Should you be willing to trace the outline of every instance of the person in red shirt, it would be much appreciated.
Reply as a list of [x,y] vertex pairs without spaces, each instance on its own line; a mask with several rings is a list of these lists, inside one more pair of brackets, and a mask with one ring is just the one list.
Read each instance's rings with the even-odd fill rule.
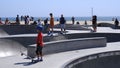
[[37,28],[38,35],[36,41],[36,45],[37,43],[36,48],[36,53],[38,60],[43,61],[42,56],[43,56],[42,51],[44,44],[43,45],[43,40],[42,29],[43,29],[41,25],[38,25]]

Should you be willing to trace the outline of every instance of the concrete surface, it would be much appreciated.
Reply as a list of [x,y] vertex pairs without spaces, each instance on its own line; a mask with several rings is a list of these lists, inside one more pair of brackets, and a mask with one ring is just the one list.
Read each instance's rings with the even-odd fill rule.
[[[94,37],[106,37],[108,41],[108,42],[112,42],[107,44],[107,47],[98,48],[94,48],[78,50],[65,52],[53,54],[48,55],[44,55],[44,60],[43,62],[33,63],[35,64],[31,63],[30,64],[31,60],[27,59],[26,56],[21,56],[20,53],[20,49],[21,47],[26,48],[27,46],[35,43],[34,41],[37,34],[36,35],[36,30],[33,29],[31,32],[31,26],[18,26],[18,25],[12,26],[7,25],[9,26],[4,25],[6,26],[0,26],[0,39],[2,39],[0,43],[0,47],[1,47],[0,53],[2,56],[2,58],[0,58],[0,68],[32,68],[63,68],[65,64],[66,64],[75,59],[89,55],[104,52],[120,50],[120,34],[120,30],[118,29],[113,29],[109,27],[99,27],[97,28],[97,32],[93,33],[89,30],[67,30],[67,35],[59,35],[59,34],[52,37],[49,37],[45,35],[47,34],[43,35],[47,38],[44,39],[46,40],[45,42],[60,40],[69,39],[79,38]],[[16,30],[16,26],[21,30]],[[59,30],[60,32],[60,29],[56,29]],[[91,29],[91,27],[88,28]],[[31,42],[32,40],[34,42]],[[22,28],[24,27],[24,29]],[[31,41],[29,41],[30,39]],[[33,27],[34,29],[34,26]],[[12,27],[14,28],[11,28]],[[76,33],[78,34],[75,34]],[[72,35],[73,34],[75,35]],[[51,39],[48,39],[49,38]],[[11,43],[12,42],[14,43]],[[2,45],[3,44],[5,45]],[[19,46],[16,46],[17,45]]]
[[[104,37],[94,37],[92,38],[83,38],[75,39],[63,40],[59,41],[61,40],[57,41],[49,42],[46,42],[44,48],[43,49],[43,53],[44,55],[57,53],[62,52],[70,51],[82,49],[92,48],[105,47],[107,42],[106,43],[106,38]],[[27,47],[27,54],[28,56],[35,57],[36,55],[35,50],[36,52],[36,43],[35,45],[31,45]]]
[[21,52],[21,51],[25,51],[26,49],[24,46],[17,42],[13,40],[5,39],[0,39],[0,57],[4,57],[11,56],[15,55]]
[[[37,33],[36,29],[36,25],[0,25],[0,31],[1,31],[7,32],[3,34],[7,34],[6,33],[9,35],[13,35],[22,34],[32,34]],[[75,30],[91,30],[89,29],[85,28],[79,25],[73,25],[67,24],[66,27],[67,31],[68,29]],[[57,26],[56,24],[54,28],[59,28],[58,24]],[[60,31],[54,31],[54,33],[58,32],[57,33]],[[17,28],[17,29],[16,30],[16,28]],[[0,33],[1,35],[1,32]],[[2,33],[3,33],[4,32],[2,32]]]
[[0,67],[3,68],[9,68],[7,67],[12,68],[63,68],[65,64],[66,64],[71,61],[78,58],[83,57],[87,55],[95,54],[103,52],[113,51],[120,50],[120,42],[117,42],[113,43],[109,43],[108,42],[107,47],[97,48],[86,49],[71,51],[59,53],[48,55],[44,55],[43,62],[33,63],[29,63],[32,61],[28,59],[26,59],[26,56],[20,56],[20,54],[18,54],[15,56],[0,58],[1,62],[0,60]]

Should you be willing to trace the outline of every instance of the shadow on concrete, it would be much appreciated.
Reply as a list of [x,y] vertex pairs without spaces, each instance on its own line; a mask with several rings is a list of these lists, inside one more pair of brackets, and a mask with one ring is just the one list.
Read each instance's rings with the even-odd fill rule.
[[28,66],[38,63],[43,62],[41,61],[37,61],[37,60],[34,62],[29,61],[31,62],[22,62],[16,63],[13,65],[19,65]]

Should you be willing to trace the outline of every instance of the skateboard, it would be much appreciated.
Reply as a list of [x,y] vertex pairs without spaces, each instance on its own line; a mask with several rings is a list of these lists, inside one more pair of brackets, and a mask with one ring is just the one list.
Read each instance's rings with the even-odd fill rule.
[[24,53],[21,53],[21,56],[24,56],[22,55],[27,56],[27,58],[31,59],[31,62],[34,63],[38,62],[38,60],[34,60],[35,57],[33,57],[29,56]]
[[53,36],[53,33],[49,33],[48,36]]

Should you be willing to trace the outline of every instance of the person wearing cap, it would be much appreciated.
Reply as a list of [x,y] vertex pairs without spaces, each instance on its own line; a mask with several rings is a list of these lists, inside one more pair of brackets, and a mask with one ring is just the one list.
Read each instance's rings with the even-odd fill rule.
[[42,32],[43,28],[41,25],[37,25],[37,29],[38,35],[37,34],[36,45],[37,43],[36,48],[36,52],[37,58],[39,61],[43,61],[42,55],[43,57],[42,50],[44,46],[43,41],[43,36]]

